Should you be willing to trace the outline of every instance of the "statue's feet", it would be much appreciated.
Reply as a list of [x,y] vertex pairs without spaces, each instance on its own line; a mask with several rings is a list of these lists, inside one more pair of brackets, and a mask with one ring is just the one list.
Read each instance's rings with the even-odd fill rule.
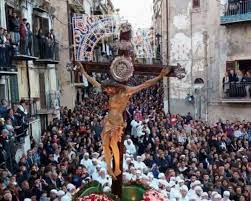
[[119,169],[115,169],[114,174],[116,177],[122,174],[121,170]]
[[113,180],[117,180],[117,178],[115,174],[113,173],[112,169],[108,169],[107,172],[112,178]]

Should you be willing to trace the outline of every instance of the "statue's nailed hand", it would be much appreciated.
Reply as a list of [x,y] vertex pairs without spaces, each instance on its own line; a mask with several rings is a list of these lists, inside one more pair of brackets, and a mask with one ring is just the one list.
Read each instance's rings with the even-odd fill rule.
[[75,64],[77,67],[77,69],[81,69],[82,65],[79,61],[76,61]]
[[163,68],[160,74],[160,76],[164,77],[165,76],[169,74],[170,70],[171,69],[165,68]]
[[80,63],[82,62],[76,61],[76,63],[75,63],[77,67],[77,70],[79,70],[83,73],[87,73],[86,72],[82,64]]

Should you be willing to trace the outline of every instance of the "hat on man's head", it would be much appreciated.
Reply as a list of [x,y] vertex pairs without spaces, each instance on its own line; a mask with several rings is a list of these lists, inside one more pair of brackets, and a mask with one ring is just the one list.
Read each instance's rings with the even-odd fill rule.
[[207,192],[203,192],[201,195],[202,197],[206,197],[204,196],[208,197],[208,193]]
[[194,190],[197,191],[203,191],[203,190],[200,186],[196,186]]
[[201,185],[201,182],[198,180],[194,181],[194,184],[192,185],[196,186]]
[[224,191],[223,196],[226,197],[230,197],[230,192],[228,191]]
[[62,190],[60,190],[57,192],[57,196],[60,197],[64,196],[65,194],[66,193]]
[[55,189],[52,189],[50,192],[50,193],[57,194],[59,192]]
[[217,193],[214,197],[216,199],[221,199],[222,198],[220,194]]
[[103,189],[104,194],[105,193],[107,193],[111,192],[111,188],[109,186],[105,186]]
[[71,192],[71,191],[76,189],[76,188],[73,184],[69,183],[69,185],[68,183],[66,187],[69,192]]
[[180,187],[180,191],[184,191],[188,192],[188,187],[185,185],[184,185]]
[[159,173],[158,178],[158,179],[162,179],[160,178],[165,177],[165,174],[163,173]]

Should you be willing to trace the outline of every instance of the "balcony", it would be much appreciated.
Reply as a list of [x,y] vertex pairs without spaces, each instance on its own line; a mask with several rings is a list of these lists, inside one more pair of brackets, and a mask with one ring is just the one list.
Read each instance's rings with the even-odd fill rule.
[[108,13],[108,9],[107,4],[108,3],[107,0],[96,0],[96,2],[94,4],[93,14],[96,15],[103,15]]
[[60,103],[60,98],[58,93],[56,92],[50,92],[43,95],[45,96],[41,97],[40,96],[40,101],[41,107],[40,111],[37,112],[41,115],[50,114],[54,114],[55,110],[57,110],[60,106],[59,107]]
[[230,83],[224,83],[223,86],[224,91],[223,98],[222,102],[227,103],[251,103],[251,82],[232,82]]
[[45,42],[46,43],[41,43],[41,46],[39,46],[39,43],[34,43],[34,45],[32,49],[33,54],[28,53],[14,54],[12,58],[16,60],[32,60],[36,62],[36,63],[45,64],[58,64],[59,62],[59,43],[57,42],[55,42],[49,45]]
[[251,0],[229,0],[225,7],[223,15],[220,20],[221,25],[225,25],[237,23],[250,22],[251,20]]
[[45,38],[41,38],[41,39],[34,38],[34,49],[33,47],[34,56],[38,58],[38,59],[35,60],[36,63],[45,64],[58,64],[59,62],[59,43],[56,41],[49,41]]
[[12,50],[10,46],[6,45],[0,45],[0,75],[10,75],[17,74],[17,71],[16,66],[15,66],[11,64],[12,62]]

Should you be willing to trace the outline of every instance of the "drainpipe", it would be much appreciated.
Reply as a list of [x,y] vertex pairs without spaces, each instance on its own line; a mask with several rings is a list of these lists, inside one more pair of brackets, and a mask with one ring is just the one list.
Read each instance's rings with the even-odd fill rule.
[[[29,104],[30,104],[31,98],[31,92],[30,81],[29,68],[28,61],[26,58],[26,69],[27,79],[28,93]],[[31,111],[31,107],[29,107],[29,113],[31,116],[32,109]]]
[[208,106],[209,90],[208,92],[209,88],[208,75],[208,65],[209,67],[208,60],[208,34],[206,30],[203,34],[204,38],[203,36],[204,40],[204,47],[205,57],[204,62],[205,62],[206,78],[206,87],[205,85],[206,89],[206,92],[205,97],[206,99],[205,108],[206,106],[205,111],[206,115],[205,119],[207,123],[208,121]]
[[[70,47],[69,50],[69,56],[71,62],[71,59],[74,66],[75,63],[75,59],[74,50],[72,48],[73,43],[74,41],[73,42],[72,26],[72,13],[70,8],[69,1],[67,0],[67,8],[68,24],[68,46]],[[70,81],[71,83],[75,83],[75,79],[73,75],[74,72],[71,71],[70,74]]]
[[[194,57],[193,52],[193,18],[192,14],[193,15],[192,9],[191,7],[190,14],[190,37],[191,53],[191,69],[190,67],[191,75],[191,87],[192,91],[194,89],[193,74]],[[197,107],[196,102],[198,101],[195,101],[194,108],[194,116],[196,116]],[[191,94],[191,91],[190,92]]]
[[[30,104],[29,111],[30,116],[32,112],[31,105],[31,92],[30,81],[29,68],[28,61],[26,58],[26,68],[27,78],[28,92],[29,106]],[[29,125],[28,131],[30,131],[30,136],[32,136],[32,125]]]
[[71,30],[72,32],[72,22],[71,24],[72,19],[72,15],[69,4],[69,1],[67,0],[67,8],[68,24],[68,39],[69,43],[68,43],[70,48],[69,49],[69,58],[71,58],[72,54],[72,47],[71,47],[73,43],[72,44],[73,38]]
[[[165,34],[167,34],[166,38],[167,36],[167,42],[166,40],[167,44],[166,54],[167,60],[167,64],[169,64],[169,12],[170,14],[169,9],[169,3],[168,5],[169,1],[167,0],[166,1],[166,10],[167,14],[166,15],[166,19],[167,33]],[[167,85],[168,91],[167,89],[167,94],[168,98],[167,96],[168,107],[168,111],[169,115],[171,113],[170,106],[171,105],[170,102],[170,85],[171,85],[170,81],[170,77],[167,77]]]

